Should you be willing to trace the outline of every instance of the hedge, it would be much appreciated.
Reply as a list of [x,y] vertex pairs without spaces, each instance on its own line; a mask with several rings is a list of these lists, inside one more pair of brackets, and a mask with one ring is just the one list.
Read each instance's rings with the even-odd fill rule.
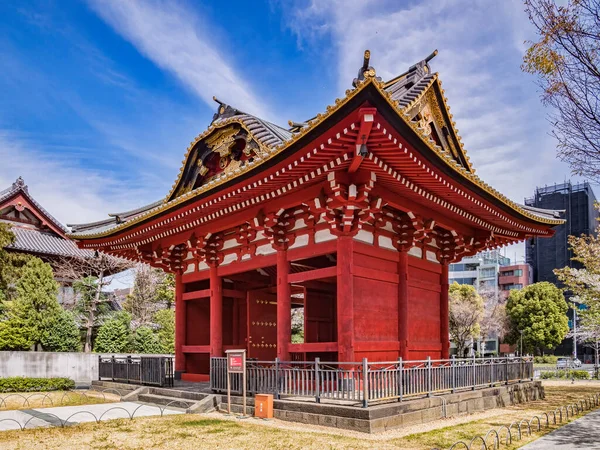
[[590,379],[590,375],[588,371],[584,370],[558,370],[556,371],[543,371],[539,374],[541,379],[561,378],[565,378],[569,379],[571,378],[580,379]]
[[554,355],[545,355],[543,356],[535,356],[534,359],[534,363],[537,364],[556,364],[558,359],[558,357]]
[[14,377],[8,378],[0,378],[0,393],[15,392],[37,392],[63,390],[69,390],[74,388],[75,384],[73,380],[66,378],[36,378]]

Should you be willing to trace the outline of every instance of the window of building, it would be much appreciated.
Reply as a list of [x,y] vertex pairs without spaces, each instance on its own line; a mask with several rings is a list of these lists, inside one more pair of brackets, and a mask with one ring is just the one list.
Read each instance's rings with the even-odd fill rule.
[[523,288],[523,285],[521,284],[510,284],[512,285],[508,285],[508,290],[521,289]]
[[513,276],[514,272],[512,271],[503,271],[502,273],[501,271],[501,276]]
[[483,277],[488,278],[495,277],[496,273],[495,269],[493,268],[485,268],[480,270],[480,276]]
[[516,269],[518,270],[514,270],[514,276],[518,276],[519,277],[523,275],[523,270],[521,269]]

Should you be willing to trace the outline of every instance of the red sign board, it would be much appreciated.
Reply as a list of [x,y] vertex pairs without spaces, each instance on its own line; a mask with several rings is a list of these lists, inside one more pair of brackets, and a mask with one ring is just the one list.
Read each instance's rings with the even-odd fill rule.
[[244,369],[244,354],[241,352],[228,352],[227,355],[228,373],[243,373]]

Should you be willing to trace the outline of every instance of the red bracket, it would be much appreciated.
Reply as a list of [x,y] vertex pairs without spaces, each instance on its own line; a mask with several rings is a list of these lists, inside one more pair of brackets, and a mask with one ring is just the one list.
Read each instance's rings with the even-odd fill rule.
[[369,107],[367,108],[360,108],[358,112],[360,121],[360,125],[355,144],[355,153],[352,161],[347,172],[352,173],[357,171],[365,157],[359,154],[362,145],[367,144],[377,110],[376,108]]

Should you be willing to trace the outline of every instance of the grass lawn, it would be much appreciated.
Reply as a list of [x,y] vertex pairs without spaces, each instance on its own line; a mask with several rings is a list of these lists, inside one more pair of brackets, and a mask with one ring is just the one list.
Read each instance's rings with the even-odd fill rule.
[[112,402],[118,402],[120,397],[111,393],[101,393],[96,391],[86,390],[78,390],[74,391],[29,392],[19,393],[0,393],[0,411],[60,406],[71,406]]
[[[142,449],[201,449],[205,448],[266,450],[271,449],[351,449],[373,448],[382,449],[446,449],[457,440],[464,439],[468,441],[477,434],[485,433],[489,429],[531,416],[583,398],[587,394],[600,392],[600,383],[590,382],[579,382],[574,385],[564,382],[550,382],[546,388],[546,399],[532,403],[451,419],[443,420],[402,430],[394,430],[376,435],[370,435],[278,421],[239,420],[214,414],[206,415],[187,415],[116,420],[99,423],[90,423],[64,428],[51,428],[0,432],[0,448],[5,449]],[[552,428],[525,437],[510,448],[517,448],[551,430]]]

